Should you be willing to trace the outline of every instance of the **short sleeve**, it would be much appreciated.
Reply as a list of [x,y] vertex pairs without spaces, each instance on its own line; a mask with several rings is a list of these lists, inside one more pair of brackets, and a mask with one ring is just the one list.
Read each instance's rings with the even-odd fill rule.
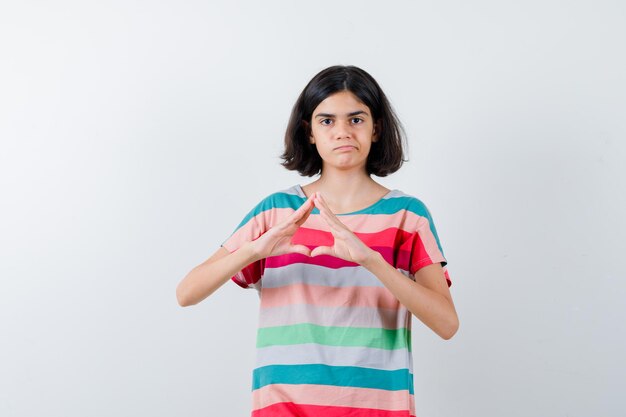
[[[267,229],[264,213],[265,199],[249,212],[235,229],[231,236],[223,242],[221,246],[232,253],[248,242],[253,241],[262,235]],[[231,278],[235,283],[244,288],[258,288],[264,271],[265,259],[261,259],[245,267]]]
[[[301,193],[299,185],[274,193],[266,197],[253,208],[243,219],[228,239],[222,243],[222,247],[232,253],[248,242],[255,240],[299,207],[306,199]],[[266,260],[262,259],[247,266],[232,277],[233,281],[243,288],[254,288],[258,290],[261,288],[261,281],[265,271]]]
[[427,208],[420,202],[421,206],[416,229],[411,237],[412,241],[410,260],[410,274],[413,275],[421,268],[435,263],[441,263],[448,286],[452,286],[447,267],[447,261],[444,255],[442,247],[431,215]]

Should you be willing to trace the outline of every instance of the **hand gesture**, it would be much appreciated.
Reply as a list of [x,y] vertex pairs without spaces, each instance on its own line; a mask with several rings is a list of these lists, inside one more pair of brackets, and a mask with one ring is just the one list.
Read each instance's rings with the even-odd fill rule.
[[299,253],[310,257],[311,251],[307,246],[301,245],[293,245],[290,241],[298,229],[306,220],[315,206],[313,202],[313,196],[311,196],[295,211],[286,219],[282,222],[272,227],[257,239],[250,243],[255,254],[258,259],[262,259],[273,256],[289,253]]
[[321,216],[329,226],[334,239],[334,243],[332,247],[328,246],[320,246],[313,249],[310,256],[325,255],[329,255],[355,263],[362,264],[369,260],[375,252],[361,241],[353,232],[338,219],[336,215],[331,212],[320,193],[315,193],[312,197],[315,205],[319,210]]

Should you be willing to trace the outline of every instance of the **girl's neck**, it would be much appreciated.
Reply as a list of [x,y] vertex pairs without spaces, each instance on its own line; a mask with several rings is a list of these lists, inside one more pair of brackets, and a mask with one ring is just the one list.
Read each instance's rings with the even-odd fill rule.
[[389,190],[375,181],[364,172],[356,172],[332,172],[322,173],[319,179],[302,187],[304,192],[307,197],[316,192],[321,192],[333,212],[339,214],[357,211],[370,206],[382,198]]

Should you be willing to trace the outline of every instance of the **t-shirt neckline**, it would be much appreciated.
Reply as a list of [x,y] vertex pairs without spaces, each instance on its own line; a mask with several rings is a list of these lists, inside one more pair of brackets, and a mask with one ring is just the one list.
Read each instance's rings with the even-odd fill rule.
[[[346,213],[334,213],[335,215],[340,216],[352,215],[366,213],[374,208],[380,204],[385,200],[393,193],[397,190],[390,189],[389,191],[378,200],[369,206],[358,210]],[[308,199],[301,185],[297,184],[295,187],[297,192],[299,196],[305,200]],[[316,207],[313,212],[319,212]]]

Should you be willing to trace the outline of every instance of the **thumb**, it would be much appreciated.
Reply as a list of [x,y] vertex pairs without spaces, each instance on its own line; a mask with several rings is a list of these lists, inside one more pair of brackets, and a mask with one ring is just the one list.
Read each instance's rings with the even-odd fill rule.
[[315,248],[311,252],[310,256],[313,257],[321,255],[328,255],[333,256],[334,254],[332,248],[328,246],[319,246]]
[[298,253],[307,256],[311,256],[311,251],[307,246],[301,245],[292,245],[290,249],[291,253]]

